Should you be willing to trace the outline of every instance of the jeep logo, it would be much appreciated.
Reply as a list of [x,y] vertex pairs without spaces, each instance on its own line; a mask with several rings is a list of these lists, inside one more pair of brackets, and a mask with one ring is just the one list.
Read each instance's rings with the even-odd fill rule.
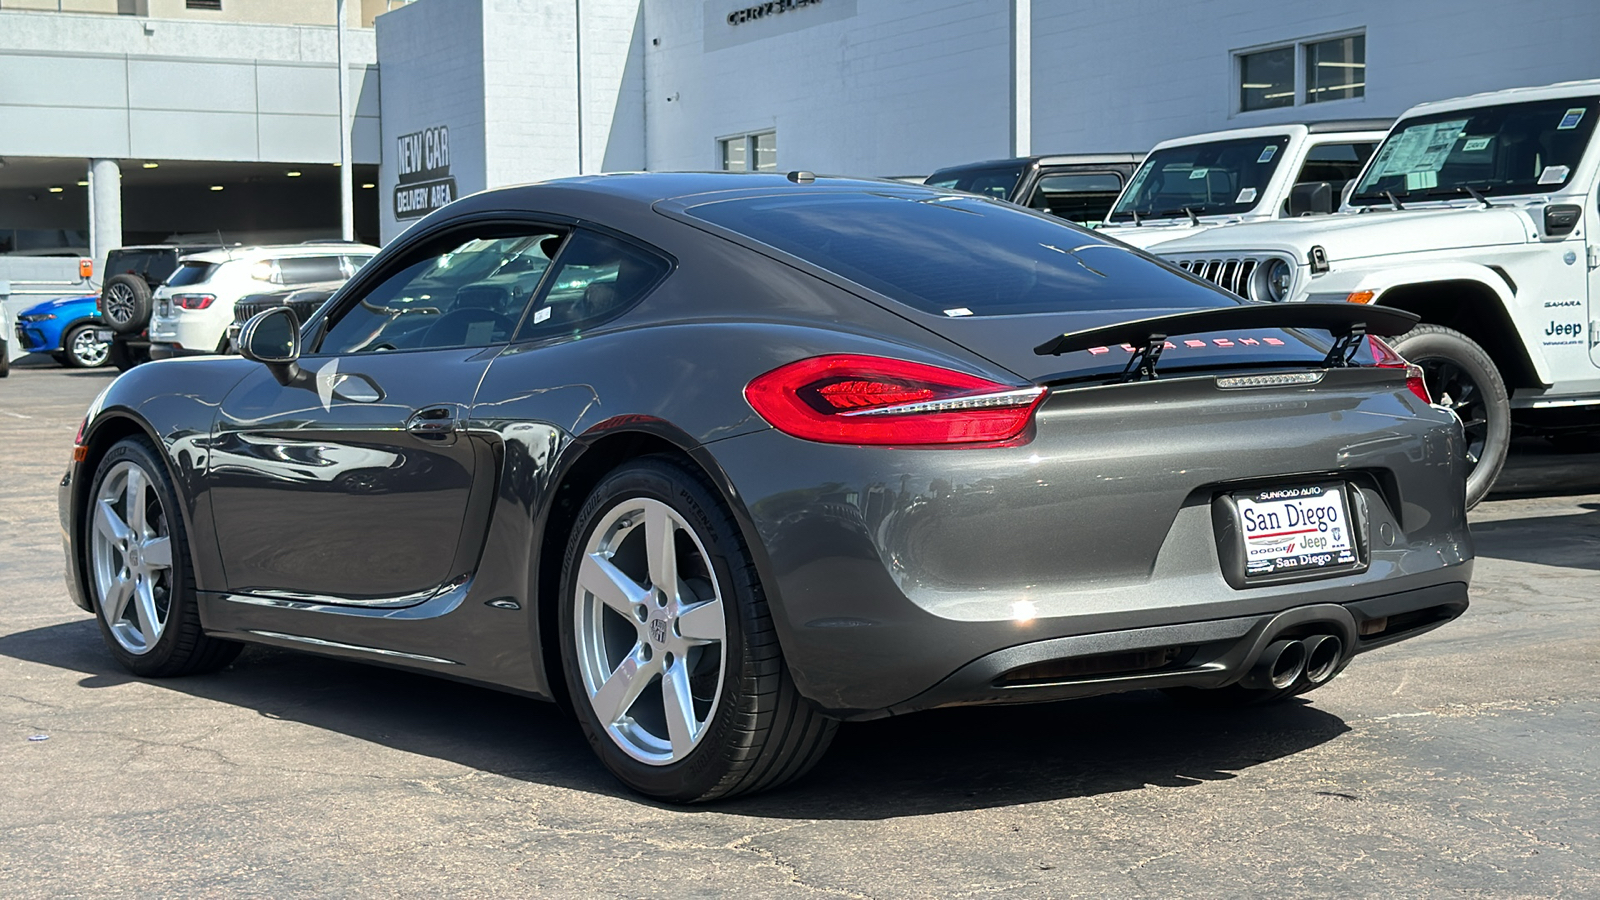
[[1582,333],[1582,326],[1578,323],[1559,323],[1552,321],[1547,327],[1545,334],[1554,337],[1570,337],[1574,338],[1578,336]]

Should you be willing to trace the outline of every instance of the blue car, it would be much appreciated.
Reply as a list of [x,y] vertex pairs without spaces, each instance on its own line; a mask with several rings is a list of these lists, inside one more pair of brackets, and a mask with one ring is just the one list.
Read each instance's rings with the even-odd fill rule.
[[98,294],[84,296],[62,297],[42,302],[27,309],[17,316],[16,333],[22,351],[33,353],[49,353],[61,365],[78,368],[93,368],[105,365],[109,357],[110,342],[97,339],[97,332],[104,327],[97,315]]

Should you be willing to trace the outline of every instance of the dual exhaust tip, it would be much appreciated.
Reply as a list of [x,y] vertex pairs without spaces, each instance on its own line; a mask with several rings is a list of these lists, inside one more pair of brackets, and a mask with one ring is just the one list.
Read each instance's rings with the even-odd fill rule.
[[1329,634],[1319,634],[1300,639],[1281,639],[1272,643],[1265,649],[1256,663],[1239,683],[1245,687],[1263,690],[1283,690],[1300,683],[1314,687],[1325,683],[1336,673],[1343,658],[1343,642],[1339,637]]

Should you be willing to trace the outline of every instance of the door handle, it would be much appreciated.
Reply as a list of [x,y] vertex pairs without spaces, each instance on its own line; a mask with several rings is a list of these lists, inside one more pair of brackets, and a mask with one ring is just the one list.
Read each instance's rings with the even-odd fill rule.
[[408,432],[422,440],[443,444],[453,443],[456,437],[457,423],[454,406],[435,406],[418,410],[407,420],[405,428]]

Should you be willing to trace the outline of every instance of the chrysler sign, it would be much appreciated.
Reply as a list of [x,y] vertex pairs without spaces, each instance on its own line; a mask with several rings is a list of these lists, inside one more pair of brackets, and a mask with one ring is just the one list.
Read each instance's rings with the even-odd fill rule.
[[772,0],[768,2],[737,10],[728,14],[727,19],[728,24],[734,26],[747,22],[818,4],[821,0]]

